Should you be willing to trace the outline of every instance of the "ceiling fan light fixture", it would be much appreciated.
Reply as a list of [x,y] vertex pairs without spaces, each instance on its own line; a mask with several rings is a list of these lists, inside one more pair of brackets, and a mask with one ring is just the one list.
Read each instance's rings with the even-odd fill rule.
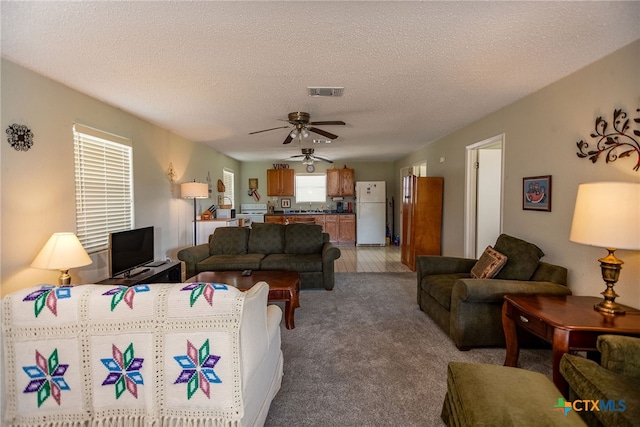
[[307,138],[309,137],[309,133],[308,132],[305,128],[303,128],[300,133],[301,137],[303,138]]
[[298,135],[298,133],[296,129],[295,129],[291,131],[290,136],[295,139]]
[[314,161],[312,158],[307,157],[306,156],[302,162],[303,165],[313,165]]

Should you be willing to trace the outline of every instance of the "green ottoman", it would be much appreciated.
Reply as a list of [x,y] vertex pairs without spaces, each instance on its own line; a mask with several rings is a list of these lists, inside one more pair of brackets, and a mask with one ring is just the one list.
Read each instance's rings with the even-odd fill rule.
[[565,414],[554,407],[562,395],[548,378],[539,373],[516,368],[484,364],[450,362],[448,366],[447,389],[441,416],[447,426],[477,427],[484,426],[534,426],[538,427],[579,426],[587,426],[573,410]]

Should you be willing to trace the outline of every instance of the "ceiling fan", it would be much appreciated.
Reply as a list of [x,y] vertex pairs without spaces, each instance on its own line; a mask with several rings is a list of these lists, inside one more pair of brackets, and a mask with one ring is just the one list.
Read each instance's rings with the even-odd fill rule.
[[302,162],[304,165],[311,166],[316,161],[323,161],[329,163],[333,163],[332,160],[314,155],[314,148],[301,148],[302,154],[300,155],[291,156],[290,159],[293,159],[303,157]]
[[290,144],[296,137],[301,139],[309,137],[309,132],[316,133],[332,140],[338,138],[338,136],[329,132],[317,128],[312,126],[319,125],[345,125],[345,122],[341,121],[322,121],[310,122],[310,117],[309,113],[303,112],[292,112],[288,114],[288,120],[280,119],[278,120],[288,121],[291,125],[272,128],[249,133],[250,135],[273,130],[294,127],[294,128],[287,136],[283,143],[284,144]]

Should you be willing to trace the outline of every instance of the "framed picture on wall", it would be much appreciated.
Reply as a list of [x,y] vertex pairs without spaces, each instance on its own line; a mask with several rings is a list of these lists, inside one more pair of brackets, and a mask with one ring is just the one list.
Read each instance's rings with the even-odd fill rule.
[[283,198],[282,200],[281,198],[281,208],[290,208],[291,206],[291,199],[287,198]]
[[523,197],[522,202],[523,210],[534,210],[551,212],[551,192],[552,178],[550,174],[545,176],[527,177],[523,178]]

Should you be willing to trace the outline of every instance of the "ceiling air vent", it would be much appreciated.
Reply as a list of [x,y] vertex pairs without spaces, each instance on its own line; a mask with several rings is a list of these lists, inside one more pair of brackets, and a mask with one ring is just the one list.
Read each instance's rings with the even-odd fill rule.
[[314,97],[338,97],[342,96],[344,91],[344,87],[308,87],[308,95]]

